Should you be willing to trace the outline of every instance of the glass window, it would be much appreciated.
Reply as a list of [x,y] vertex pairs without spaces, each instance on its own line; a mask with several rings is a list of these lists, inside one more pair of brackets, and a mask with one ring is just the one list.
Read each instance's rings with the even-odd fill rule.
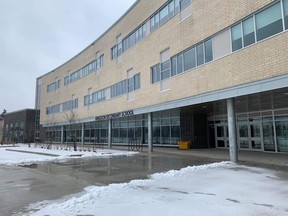
[[180,0],[174,0],[175,2],[175,14],[179,12],[180,6]]
[[170,2],[169,5],[169,17],[172,17],[174,14],[174,0]]
[[183,54],[181,54],[177,56],[177,72],[178,74],[183,72]]
[[177,73],[177,57],[173,57],[171,60],[171,76],[175,76]]
[[158,13],[154,16],[155,22],[155,28],[158,28],[159,26],[159,13]]
[[249,18],[244,21],[243,22],[243,33],[244,47],[245,47],[251,44],[255,43],[255,36],[254,25],[254,21],[253,17],[251,17]]
[[133,78],[129,78],[128,81],[128,92],[130,92],[134,90],[134,78],[132,77]]
[[160,81],[160,66],[159,64],[157,65],[153,67],[152,67],[151,71],[152,75],[151,78],[152,76],[152,84]]
[[170,60],[168,60],[162,63],[161,64],[161,80],[164,80],[170,77]]
[[181,10],[182,10],[188,6],[191,2],[191,0],[181,0],[180,3]]
[[202,42],[201,44],[197,45],[197,64],[198,66],[204,64],[204,46]]
[[288,28],[288,0],[283,0],[284,13],[285,27],[287,30]]
[[256,15],[257,38],[257,41],[259,41],[278,33],[282,31],[283,29],[282,17],[281,12],[280,2],[279,2],[268,8],[257,14]]
[[160,12],[160,25],[161,25],[168,20],[169,11],[168,10],[168,5],[164,7]]
[[141,86],[140,81],[140,72],[138,75],[137,73],[134,77],[134,90],[140,89]]
[[143,39],[146,35],[146,24],[144,24],[142,28],[143,32],[142,35]]
[[150,20],[150,30],[151,32],[155,30],[155,21],[153,16]]
[[235,51],[241,49],[243,47],[242,44],[242,34],[241,23],[240,23],[237,25],[232,27],[231,31],[232,37],[232,51]]
[[209,62],[213,60],[213,52],[212,43],[212,39],[210,39],[204,42],[205,46],[205,61],[206,63]]
[[195,47],[193,48],[192,48],[188,50],[184,53],[184,71],[188,70],[192,68],[196,67],[196,56],[195,49],[196,51]]

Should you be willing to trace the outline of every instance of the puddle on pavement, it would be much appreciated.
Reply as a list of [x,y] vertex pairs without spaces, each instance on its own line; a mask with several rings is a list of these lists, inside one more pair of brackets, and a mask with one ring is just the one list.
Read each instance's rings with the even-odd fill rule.
[[8,166],[0,166],[0,208],[1,216],[9,216],[22,211],[31,203],[46,200],[51,200],[58,199],[67,195],[77,193],[82,191],[84,187],[91,185],[105,185],[113,183],[121,183],[136,179],[146,179],[151,174],[159,172],[164,172],[173,169],[180,169],[192,165],[198,165],[207,163],[216,162],[211,160],[203,160],[187,156],[175,155],[163,155],[155,154],[151,155],[142,153],[134,156],[121,156],[104,158],[82,159],[73,158],[62,162],[48,162],[26,167]]

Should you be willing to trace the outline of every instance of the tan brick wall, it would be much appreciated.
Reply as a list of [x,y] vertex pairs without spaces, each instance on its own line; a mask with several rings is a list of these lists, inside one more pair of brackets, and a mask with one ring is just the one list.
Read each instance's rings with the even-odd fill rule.
[[[169,47],[171,56],[213,35],[271,2],[273,0],[244,0],[240,1],[232,0],[192,0],[192,15],[180,22],[179,13],[162,26],[122,54],[120,63],[110,58],[110,50],[116,42],[116,38],[120,33],[123,38],[152,15],[166,0],[141,0],[131,11],[102,37],[75,57],[50,73],[43,76],[42,83],[41,124],[47,122],[46,109],[50,101],[52,105],[62,103],[71,99],[72,93],[79,101],[79,108],[75,110],[78,114],[79,119],[83,119],[121,111],[144,107],[199,94],[259,80],[283,74],[288,72],[287,58],[288,54],[284,44],[288,44],[288,34],[285,32],[227,56],[174,77],[170,81],[170,91],[160,92],[160,84],[150,84],[150,67],[160,62],[160,52]],[[128,102],[126,95],[92,105],[90,112],[84,105],[84,95],[88,94],[89,87],[94,92],[110,86],[122,80],[127,78],[127,71],[131,67],[135,73],[141,72],[141,89],[134,92],[133,96],[134,100]],[[86,65],[95,59],[97,50],[104,54],[104,67],[100,69],[100,75],[93,73],[67,86],[64,86],[64,77],[68,75],[68,71],[72,73]],[[47,93],[47,85],[55,81],[55,77],[61,78],[61,87],[57,92]],[[54,115],[55,121],[64,122],[64,113]]]

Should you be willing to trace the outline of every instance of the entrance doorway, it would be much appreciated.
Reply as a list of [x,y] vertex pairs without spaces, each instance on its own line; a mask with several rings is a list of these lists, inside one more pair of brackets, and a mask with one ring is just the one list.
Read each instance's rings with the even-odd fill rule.
[[240,149],[255,150],[263,150],[262,137],[262,127],[260,119],[246,119],[244,120],[238,120],[238,135],[239,133],[238,145]]
[[229,148],[229,141],[228,136],[229,138],[228,131],[228,127],[226,122],[220,122],[222,123],[215,124],[215,131],[216,147],[219,148]]

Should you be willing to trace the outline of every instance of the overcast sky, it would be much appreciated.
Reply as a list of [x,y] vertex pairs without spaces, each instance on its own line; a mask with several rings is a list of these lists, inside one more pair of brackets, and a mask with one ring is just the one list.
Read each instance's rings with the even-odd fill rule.
[[34,108],[35,88],[36,78],[56,68],[74,56],[85,48],[109,28],[136,0],[107,0],[103,1],[99,0],[0,0],[0,99],[0,114],[4,108],[9,112],[27,108]]

